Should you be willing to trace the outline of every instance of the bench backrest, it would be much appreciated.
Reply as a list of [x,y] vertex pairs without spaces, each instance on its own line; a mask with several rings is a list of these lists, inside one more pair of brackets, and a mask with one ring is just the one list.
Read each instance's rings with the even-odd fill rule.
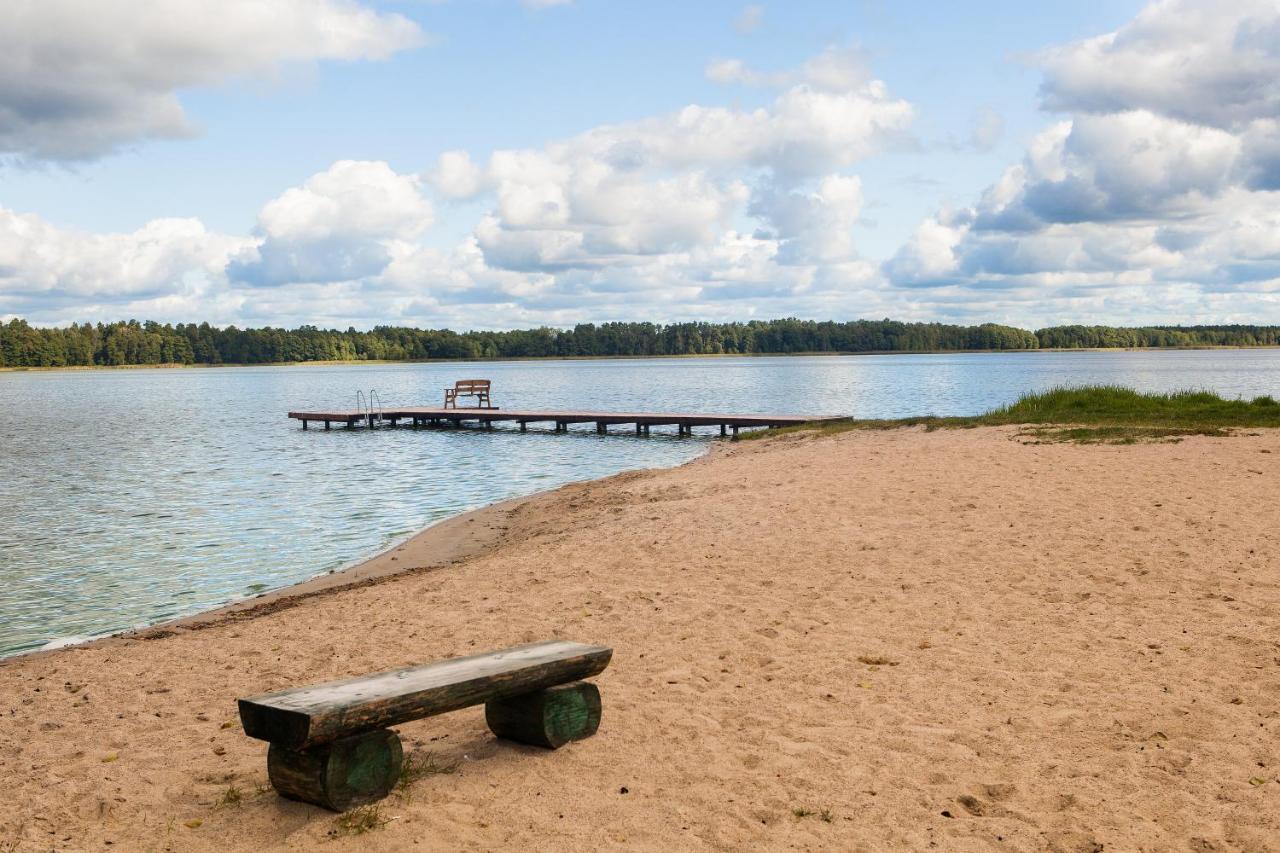
[[454,390],[458,393],[472,393],[478,391],[489,391],[491,384],[491,380],[458,380],[455,384]]
[[606,647],[552,640],[471,656],[261,695],[237,701],[242,724],[248,736],[298,749],[364,731],[381,728],[486,702],[490,699],[508,697],[587,678],[605,670],[613,651]]

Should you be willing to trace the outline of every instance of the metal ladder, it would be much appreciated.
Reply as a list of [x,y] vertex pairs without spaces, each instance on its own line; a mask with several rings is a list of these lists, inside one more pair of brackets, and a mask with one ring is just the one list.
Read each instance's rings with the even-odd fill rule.
[[[379,395],[375,389],[370,389],[368,396],[365,396],[363,391],[357,389],[357,409],[365,420],[370,429],[375,429],[378,421],[385,420],[383,405]],[[376,419],[375,416],[375,400],[376,402]]]

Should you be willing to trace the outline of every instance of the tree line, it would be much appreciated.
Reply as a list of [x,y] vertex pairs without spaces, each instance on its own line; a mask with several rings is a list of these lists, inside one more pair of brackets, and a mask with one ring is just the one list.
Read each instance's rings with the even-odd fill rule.
[[174,364],[253,364],[324,361],[531,358],[547,357],[1026,350],[1044,348],[1223,346],[1267,346],[1280,344],[1280,326],[1184,326],[1125,328],[1094,326],[1061,326],[1032,331],[996,324],[971,326],[862,320],[842,322],[787,319],[730,323],[628,323],[578,324],[571,329],[543,328],[508,331],[456,331],[380,326],[368,331],[320,329],[316,327],[244,329],[197,324],[166,324],[132,321],[75,324],[60,328],[34,327],[20,318],[0,324],[0,367],[116,366]]

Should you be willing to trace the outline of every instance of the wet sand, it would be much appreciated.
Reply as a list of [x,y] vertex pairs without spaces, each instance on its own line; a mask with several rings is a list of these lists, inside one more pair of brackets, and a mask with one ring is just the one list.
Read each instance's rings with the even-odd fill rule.
[[[1023,444],[1011,428],[950,431],[899,430],[736,443],[678,469],[625,474],[497,506],[436,527],[347,574],[142,634],[0,662],[0,775],[8,788],[0,817],[0,850],[230,850],[633,849],[1280,850],[1280,432],[1123,447]],[[398,727],[409,751],[457,770],[421,779],[382,802],[383,826],[361,836],[343,836],[333,814],[265,792],[265,744],[245,738],[235,721],[235,697],[552,637],[613,645],[614,662],[599,678],[605,715],[597,736],[550,753],[492,739],[478,707]]]

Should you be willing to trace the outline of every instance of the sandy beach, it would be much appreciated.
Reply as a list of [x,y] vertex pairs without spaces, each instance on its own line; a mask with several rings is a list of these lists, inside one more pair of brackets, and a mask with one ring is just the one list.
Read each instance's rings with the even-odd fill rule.
[[[532,849],[1157,850],[1280,850],[1280,431],[1119,447],[1027,443],[1012,429],[853,431],[824,439],[800,435],[722,445],[683,468],[620,475],[497,506],[441,525],[350,572],[186,622],[122,638],[0,662],[0,775],[8,788],[0,815],[0,851],[93,850],[143,851]],[[478,707],[397,727],[409,752],[455,770],[421,779],[381,802],[385,824],[361,836],[344,835],[332,812],[282,799],[266,787],[265,744],[243,736],[236,718],[236,697],[555,637],[613,646],[613,664],[598,678],[605,714],[597,736],[550,753],[493,739]]]

